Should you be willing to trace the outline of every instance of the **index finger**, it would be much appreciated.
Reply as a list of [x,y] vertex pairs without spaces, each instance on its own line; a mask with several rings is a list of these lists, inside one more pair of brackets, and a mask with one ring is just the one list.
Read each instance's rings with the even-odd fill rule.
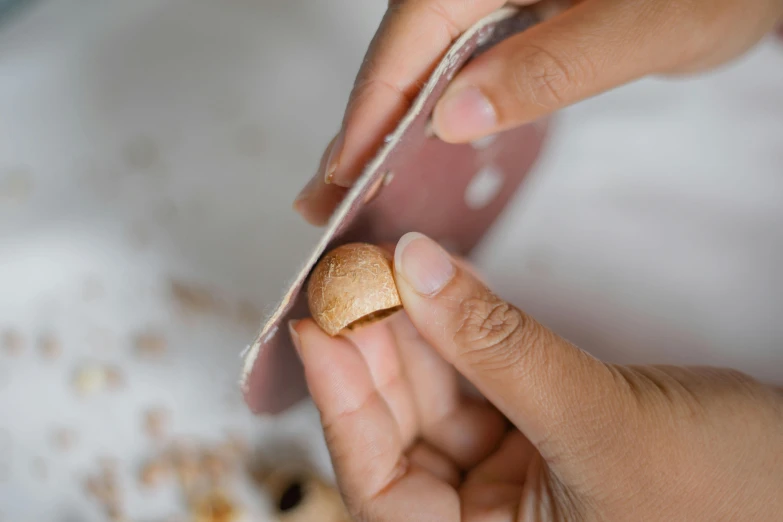
[[406,111],[438,60],[453,40],[474,23],[506,3],[502,0],[398,0],[392,1],[368,50],[350,96],[341,131],[324,172],[325,180],[341,186],[350,186],[372,154]]
[[[441,57],[455,39],[477,21],[508,3],[502,0],[392,0],[370,45],[354,84],[339,132],[325,153],[319,169],[314,178],[295,202],[295,208],[314,224],[324,224],[329,217],[332,205],[327,200],[333,201],[339,187],[350,187],[359,176],[364,166],[403,116]],[[513,4],[524,5],[535,4],[538,0],[514,0]]]

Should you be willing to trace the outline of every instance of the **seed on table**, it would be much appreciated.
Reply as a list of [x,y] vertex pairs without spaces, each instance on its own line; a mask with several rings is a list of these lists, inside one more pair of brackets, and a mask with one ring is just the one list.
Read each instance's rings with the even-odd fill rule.
[[170,468],[165,460],[161,459],[153,459],[145,464],[140,471],[139,481],[144,487],[153,488],[159,486],[163,481],[169,477],[170,473]]
[[61,342],[51,334],[45,334],[40,337],[38,346],[41,354],[44,358],[50,360],[58,358],[62,352]]
[[163,355],[167,350],[168,344],[165,338],[162,334],[154,332],[143,332],[135,335],[133,342],[137,354],[142,357],[149,358],[157,358]]

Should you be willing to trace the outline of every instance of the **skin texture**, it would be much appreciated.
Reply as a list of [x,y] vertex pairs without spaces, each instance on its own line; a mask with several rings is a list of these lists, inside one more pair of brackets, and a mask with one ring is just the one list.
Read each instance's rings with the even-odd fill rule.
[[[464,521],[468,522],[555,521],[773,521],[783,512],[783,393],[736,371],[713,368],[611,366],[598,361],[492,293],[461,260],[453,259],[427,237],[410,233],[399,241],[395,254],[395,278],[406,311],[339,337],[329,337],[309,319],[291,323],[292,337],[303,362],[310,392],[318,408],[342,495],[356,522]],[[480,396],[462,391],[460,374],[480,392]]]
[[[547,18],[543,23],[503,42],[468,64],[455,78],[437,106],[433,116],[434,132],[444,141],[456,143],[466,142],[543,118],[568,105],[648,75],[694,74],[716,67],[741,55],[777,26],[783,13],[783,0],[542,0],[517,0],[510,3],[535,7]],[[324,153],[318,171],[293,204],[295,209],[312,224],[323,225],[383,140],[407,110],[416,93],[452,40],[477,21],[506,3],[502,0],[392,0],[358,74],[340,129]]]

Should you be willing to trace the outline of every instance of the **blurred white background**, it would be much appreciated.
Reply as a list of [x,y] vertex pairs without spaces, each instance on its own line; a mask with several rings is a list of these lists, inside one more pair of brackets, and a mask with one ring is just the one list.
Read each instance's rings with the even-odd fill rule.
[[[289,435],[311,449],[315,461],[327,468],[315,413],[307,403],[278,419],[253,418],[244,408],[237,385],[241,350],[253,339],[262,308],[272,304],[317,234],[290,211],[292,198],[314,171],[323,147],[336,130],[356,71],[386,2],[284,0],[39,0],[0,26],[0,336],[0,458],[0,521],[105,521],[96,503],[84,492],[83,481],[106,456],[117,460],[130,520],[160,520],[185,512],[174,488],[138,488],[138,468],[161,443],[145,435],[143,415],[151,408],[166,410],[171,437],[215,442],[231,431],[264,448]],[[477,254],[477,261],[504,295],[595,354],[616,361],[720,364],[734,366],[771,381],[783,375],[783,125],[783,45],[769,39],[741,61],[711,75],[686,81],[642,81],[561,113],[548,146],[530,180]],[[244,505],[263,513],[264,499],[241,488]]]

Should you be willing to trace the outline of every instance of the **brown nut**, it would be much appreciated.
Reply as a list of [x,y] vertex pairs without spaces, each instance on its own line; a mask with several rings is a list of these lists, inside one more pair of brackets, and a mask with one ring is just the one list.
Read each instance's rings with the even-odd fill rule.
[[390,254],[377,246],[361,243],[350,243],[338,247],[328,253],[320,260],[311,273],[307,293],[310,312],[315,321],[327,334],[334,336],[346,328],[352,328],[385,318],[402,308],[400,297],[393,277],[393,262]]

